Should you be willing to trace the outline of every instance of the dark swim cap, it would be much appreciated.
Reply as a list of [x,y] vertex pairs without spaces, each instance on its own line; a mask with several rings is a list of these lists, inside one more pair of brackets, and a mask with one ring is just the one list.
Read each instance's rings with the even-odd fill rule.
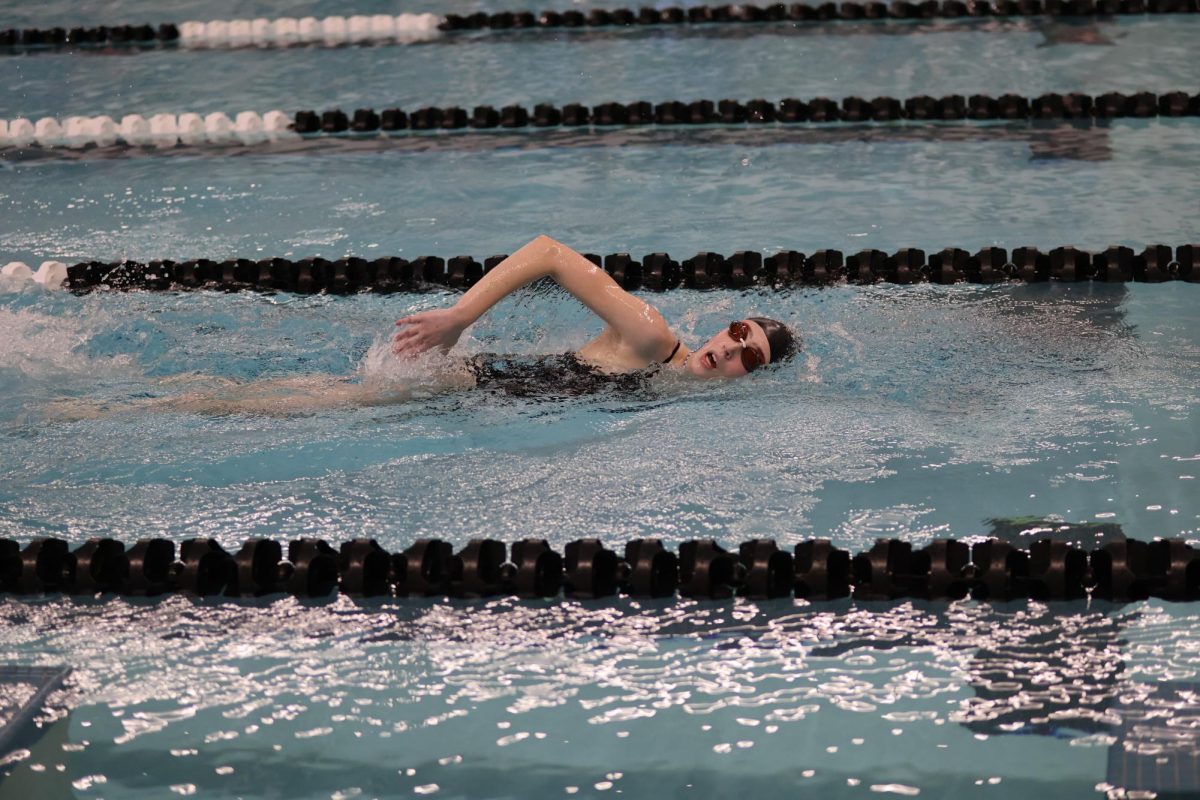
[[773,319],[762,317],[749,317],[748,320],[757,323],[764,331],[770,347],[770,363],[773,364],[782,362],[792,357],[797,351],[799,347],[799,340],[789,327]]

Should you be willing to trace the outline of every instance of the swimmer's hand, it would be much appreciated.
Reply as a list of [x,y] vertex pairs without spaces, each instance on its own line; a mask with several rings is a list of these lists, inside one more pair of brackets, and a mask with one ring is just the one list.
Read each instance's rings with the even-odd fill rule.
[[421,312],[396,320],[396,326],[401,329],[393,338],[392,349],[394,354],[401,357],[412,357],[431,349],[437,348],[445,351],[453,347],[467,326],[461,314],[454,308]]

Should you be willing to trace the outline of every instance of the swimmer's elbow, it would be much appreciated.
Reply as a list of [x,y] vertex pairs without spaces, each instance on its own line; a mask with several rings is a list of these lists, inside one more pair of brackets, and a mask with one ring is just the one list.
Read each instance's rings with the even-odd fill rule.
[[539,234],[529,245],[537,254],[538,259],[542,264],[546,274],[552,276],[558,283],[563,284],[563,270],[571,261],[570,256],[575,255],[571,249],[553,238],[545,234]]
[[560,246],[560,243],[551,237],[545,234],[539,234],[532,240],[531,244],[535,244],[543,246]]

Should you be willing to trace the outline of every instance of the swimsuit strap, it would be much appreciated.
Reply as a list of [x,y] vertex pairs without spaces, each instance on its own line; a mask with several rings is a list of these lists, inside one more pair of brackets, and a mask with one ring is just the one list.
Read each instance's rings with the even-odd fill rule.
[[676,343],[668,358],[659,363],[666,364],[670,363],[678,351],[681,345],[681,340],[677,339]]

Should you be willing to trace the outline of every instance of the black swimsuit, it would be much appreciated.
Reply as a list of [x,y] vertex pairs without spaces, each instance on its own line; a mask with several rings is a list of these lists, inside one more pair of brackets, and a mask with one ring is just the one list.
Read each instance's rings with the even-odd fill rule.
[[[551,399],[557,397],[574,397],[604,394],[626,396],[645,392],[647,380],[661,369],[657,363],[644,369],[623,373],[606,373],[583,361],[575,353],[535,356],[516,356],[487,353],[482,353],[469,357],[466,368],[474,375],[477,388],[517,397]],[[680,344],[678,340],[669,357],[662,364],[668,363],[678,351]]]

